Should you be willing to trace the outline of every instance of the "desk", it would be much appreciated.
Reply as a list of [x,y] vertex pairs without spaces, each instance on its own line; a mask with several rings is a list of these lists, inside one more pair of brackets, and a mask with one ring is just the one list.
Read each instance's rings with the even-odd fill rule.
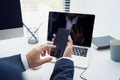
[[[32,45],[31,45],[27,43],[27,39],[24,35],[24,37],[11,39],[7,40],[0,41],[0,50],[1,48],[0,53],[0,57],[4,57],[13,55],[21,53],[21,54],[25,54],[34,47],[37,46],[41,45],[41,44],[45,43],[44,41],[40,40],[38,44]],[[41,68],[37,70],[34,70],[30,69],[26,71],[23,73],[26,79],[27,80],[49,80],[49,78],[51,74],[54,67],[54,63],[47,63],[45,64],[39,67],[41,67]],[[75,68],[75,73],[74,80],[80,80],[80,74],[84,71],[81,69]],[[42,37],[41,35],[40,39]]]
[[[32,15],[31,12],[26,12],[28,13],[24,13],[23,16],[24,17],[23,22],[29,27],[34,27],[34,26],[38,27],[40,23],[43,22],[44,22],[42,26],[40,27],[39,32],[39,43],[32,45],[33,44],[28,44],[27,39],[26,33],[26,29],[24,29],[25,35],[23,37],[11,39],[5,40],[0,41],[0,57],[4,57],[13,55],[21,53],[21,54],[25,54],[34,47],[38,46],[42,44],[46,43],[47,37],[47,16],[43,18],[42,19],[40,15],[36,12],[32,12]],[[43,65],[42,65],[40,69],[36,70],[34,70],[30,69],[24,72],[23,73],[24,77],[25,75],[26,80],[49,80],[50,75],[51,75],[54,65],[54,63],[47,63]],[[75,68],[75,73],[74,80],[80,80],[80,74],[84,71],[81,69]],[[49,14],[45,14],[43,15],[47,15]],[[41,22],[41,19],[43,20]]]
[[[107,78],[109,78],[109,75],[107,74],[106,75],[103,73],[108,73],[106,72],[108,70],[103,69],[103,65],[107,65],[105,66],[109,68],[110,65],[112,66],[117,66],[116,67],[116,69],[114,69],[114,67],[113,68],[111,71],[115,71],[114,72],[116,75],[117,73],[116,77],[119,77],[120,75],[119,76],[118,74],[120,71],[119,66],[120,68],[120,64],[112,62],[109,54],[111,52],[108,50],[99,51],[95,50],[92,46],[91,51],[92,49],[91,58],[91,63],[90,67],[92,66],[93,71],[87,71],[89,72],[84,75],[83,76],[90,79],[87,80],[108,80]],[[37,44],[33,45],[28,44],[27,41],[26,37],[24,36],[25,37],[11,39],[7,40],[0,41],[0,57],[2,57],[14,55],[19,53],[24,54],[25,54],[31,49],[36,46],[38,46],[44,42],[45,41],[41,41]],[[39,67],[41,68],[37,70],[34,70],[30,69],[26,71],[23,73],[26,79],[27,80],[49,80],[49,78],[52,72],[54,65],[54,63],[47,63],[45,64]],[[83,80],[80,77],[80,75],[84,70],[77,68],[75,68],[74,80]],[[100,72],[100,73],[93,70],[97,70],[95,69],[99,69],[98,71],[102,71]],[[96,74],[96,76],[100,77],[102,78],[97,79],[97,77],[93,76]],[[118,64],[116,65],[112,65],[108,63],[112,63],[111,62],[114,64]],[[104,74],[101,76],[99,76],[99,74]],[[109,79],[110,80],[112,80],[114,80],[113,79]],[[115,80],[119,80],[118,79],[114,79]],[[102,66],[101,64],[102,61]],[[101,70],[106,70],[104,71]],[[107,75],[108,77],[106,77]],[[89,75],[86,75],[87,74]]]
[[[40,44],[46,43],[47,30],[47,26],[46,21],[47,17],[46,16],[45,21],[43,20],[41,21],[46,22],[44,25],[43,24],[39,30],[39,43],[34,45],[31,45],[27,43],[27,40],[26,35],[22,37],[18,38],[11,39],[7,40],[4,40],[0,41],[0,57],[10,56],[13,55],[21,53],[21,54],[25,54],[34,47],[37,46],[42,45]],[[43,65],[42,65],[40,69],[36,70],[32,70],[30,69],[24,72],[23,75],[25,76],[26,80],[49,80],[50,75],[53,69],[54,64],[52,63],[48,63]],[[109,53],[111,52],[108,50],[99,51],[95,50],[92,46],[91,49],[92,47],[91,51],[92,49],[91,58],[91,65],[99,65],[99,61],[101,61],[101,60],[106,63],[107,61],[111,61]],[[40,22],[39,22],[33,22],[29,20],[28,13],[27,16],[25,15],[27,14],[23,14],[23,17],[26,17],[26,18],[22,20],[29,26],[31,25],[34,26],[39,25]],[[80,75],[84,70],[76,68],[75,69],[74,80],[83,80],[80,77]],[[84,75],[84,77],[89,78],[89,80],[99,80],[94,78],[90,78],[91,75],[92,77],[96,74],[97,77],[97,73],[99,73],[99,72],[94,73],[90,73],[92,72],[88,73],[88,75]],[[102,78],[99,78],[100,80],[104,78],[104,80],[114,80],[112,79],[106,79],[110,76],[106,74],[105,75],[107,76],[99,76]],[[98,69],[103,72],[100,72],[102,74],[103,74],[107,71],[102,71],[104,69],[101,68],[101,67]],[[93,66],[95,70],[99,68],[95,66],[94,66]],[[34,18],[36,19],[35,21],[39,21],[41,20]],[[31,15],[32,14],[29,14],[33,20],[34,21],[34,20]],[[113,67],[111,71],[114,71],[114,69]],[[109,67],[109,65],[105,65],[108,67]],[[118,71],[114,72],[117,73],[118,73]],[[37,23],[34,25],[32,24]],[[117,67],[120,66],[119,64]],[[104,64],[105,63],[101,64],[104,65]],[[34,14],[36,14],[35,12]],[[46,13],[45,15],[47,15]],[[35,15],[34,17],[36,17]],[[26,34],[26,31],[25,32]],[[118,78],[118,75],[117,76]]]

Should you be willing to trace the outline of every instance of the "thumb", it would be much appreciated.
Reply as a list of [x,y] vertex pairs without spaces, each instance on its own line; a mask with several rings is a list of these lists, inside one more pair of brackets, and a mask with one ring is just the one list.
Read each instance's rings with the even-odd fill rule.
[[53,59],[51,57],[47,57],[48,58],[41,59],[39,62],[41,66],[43,64],[49,62]]

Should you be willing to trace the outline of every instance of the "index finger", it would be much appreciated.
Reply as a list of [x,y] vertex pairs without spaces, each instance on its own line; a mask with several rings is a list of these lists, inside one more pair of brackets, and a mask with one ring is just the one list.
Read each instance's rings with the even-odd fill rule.
[[46,50],[53,48],[57,47],[56,46],[51,44],[46,44],[42,45],[39,47],[38,48],[43,51]]
[[71,36],[69,34],[68,39],[68,44],[72,45],[73,43]]

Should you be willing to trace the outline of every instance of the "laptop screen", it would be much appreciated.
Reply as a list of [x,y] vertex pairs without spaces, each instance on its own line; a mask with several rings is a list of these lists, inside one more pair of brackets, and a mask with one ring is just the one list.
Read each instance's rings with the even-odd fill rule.
[[62,28],[69,29],[70,30],[70,34],[72,38],[73,42],[73,45],[88,47],[92,46],[91,45],[92,37],[94,22],[95,16],[94,14],[88,14],[74,13],[58,12],[49,12],[48,23],[48,28],[47,39],[48,41],[52,41],[53,35],[54,33],[55,35],[58,29],[58,28]]

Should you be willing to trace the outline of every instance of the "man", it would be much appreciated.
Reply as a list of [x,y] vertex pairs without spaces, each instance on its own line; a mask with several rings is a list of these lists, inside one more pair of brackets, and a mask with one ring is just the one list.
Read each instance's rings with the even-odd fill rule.
[[[53,59],[50,57],[43,59],[41,59],[40,56],[45,56],[47,51],[48,54],[50,54],[50,50],[51,48],[55,48],[57,46],[50,44],[44,44],[46,45],[42,45],[38,47],[34,48],[30,51],[27,53],[26,58],[20,56],[22,55],[17,55],[9,57],[3,58],[0,59],[0,80],[23,80],[23,78],[21,74],[21,72],[25,71],[28,68],[33,68],[41,65],[47,62],[49,62]],[[74,70],[74,64],[71,59],[72,51],[72,40],[70,36],[69,36],[67,45],[62,58],[58,60],[55,64],[54,70],[51,76],[50,80],[73,80]],[[26,59],[26,62],[22,62],[24,58],[25,59]]]

